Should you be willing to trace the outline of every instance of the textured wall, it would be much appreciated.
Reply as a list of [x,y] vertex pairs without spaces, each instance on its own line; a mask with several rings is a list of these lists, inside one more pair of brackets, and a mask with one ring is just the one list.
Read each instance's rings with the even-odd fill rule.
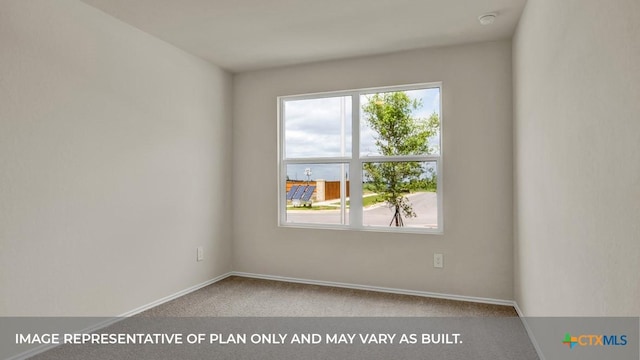
[[529,0],[514,38],[515,188],[516,199],[515,298],[527,316],[609,316],[640,315],[640,27],[637,18],[640,13],[640,3],[636,0],[618,0],[605,4],[597,0]]
[[[274,275],[503,299],[512,299],[512,201],[512,152],[511,53],[510,40],[473,45],[425,50],[244,73],[234,76],[233,189],[234,270]],[[443,81],[443,125],[444,235],[426,235],[284,228],[277,227],[277,96],[305,93],[426,82]],[[445,253],[445,269],[433,269],[433,252]],[[257,176],[262,180],[264,188],[253,187]]]
[[[0,1],[0,315],[117,315],[230,271],[230,178],[231,76],[210,64],[173,47],[80,2],[68,0]],[[196,263],[196,246],[204,246],[206,261]]]

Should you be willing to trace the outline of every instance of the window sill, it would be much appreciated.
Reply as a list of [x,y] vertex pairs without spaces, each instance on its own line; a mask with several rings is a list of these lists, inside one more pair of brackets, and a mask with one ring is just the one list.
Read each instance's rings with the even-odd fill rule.
[[315,224],[291,223],[281,223],[277,226],[280,228],[305,229],[314,230],[336,230],[343,231],[366,232],[388,233],[401,234],[433,235],[444,235],[443,229],[438,229],[411,227],[382,227],[370,226],[356,227],[345,225]]

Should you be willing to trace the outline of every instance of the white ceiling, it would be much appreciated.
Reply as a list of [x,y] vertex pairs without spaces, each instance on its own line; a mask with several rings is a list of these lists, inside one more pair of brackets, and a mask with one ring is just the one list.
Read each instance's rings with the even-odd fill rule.
[[[393,52],[427,47],[442,46],[510,38],[513,34],[526,0],[267,0],[81,0],[144,31],[214,63],[229,71],[236,72],[303,63]],[[500,14],[493,25],[481,26],[476,18],[487,11]]]

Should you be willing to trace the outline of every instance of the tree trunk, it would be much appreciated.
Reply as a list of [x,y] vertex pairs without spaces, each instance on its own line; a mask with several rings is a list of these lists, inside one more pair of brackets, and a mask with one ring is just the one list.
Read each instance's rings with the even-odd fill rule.
[[399,206],[395,206],[395,212],[391,222],[389,225],[390,227],[395,221],[395,226],[398,227],[404,226]]

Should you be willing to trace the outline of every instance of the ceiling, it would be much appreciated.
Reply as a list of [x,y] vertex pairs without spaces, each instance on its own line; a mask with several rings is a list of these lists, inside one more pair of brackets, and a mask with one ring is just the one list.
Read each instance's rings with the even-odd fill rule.
[[[420,48],[461,44],[511,38],[526,0],[270,0],[81,0],[142,30],[232,72],[240,72],[280,66],[393,52]],[[486,26],[479,25],[478,15],[493,11],[499,15],[494,24]]]

